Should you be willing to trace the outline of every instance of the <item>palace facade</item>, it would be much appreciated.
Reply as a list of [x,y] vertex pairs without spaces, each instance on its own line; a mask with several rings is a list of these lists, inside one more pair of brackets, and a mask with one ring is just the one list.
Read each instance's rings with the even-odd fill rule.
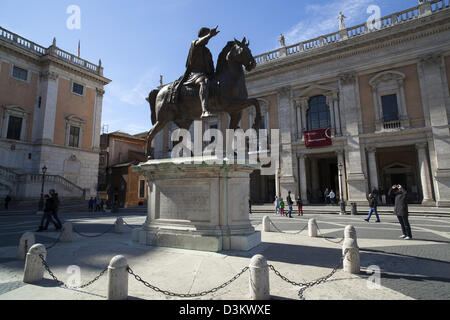
[[[259,181],[252,187],[261,189],[258,200],[272,199],[276,192],[285,198],[289,189],[307,203],[319,203],[323,201],[323,193],[326,188],[332,189],[346,201],[367,204],[367,192],[377,189],[383,202],[390,201],[384,196],[393,184],[402,184],[408,189],[409,202],[431,206],[450,207],[450,94],[450,10],[448,0],[420,1],[418,6],[382,18],[373,25],[362,24],[290,46],[283,45],[280,49],[256,56],[258,67],[247,75],[247,86],[251,97],[261,99],[269,128],[280,129],[281,138],[279,171],[275,177],[254,177]],[[312,148],[305,139],[311,133],[323,130],[324,139],[331,139],[330,144]],[[277,191],[273,192],[273,180]]]
[[50,47],[44,47],[0,27],[0,191],[0,195],[10,194],[15,199],[36,198],[40,196],[43,175],[42,168],[47,168],[45,179],[45,193],[51,188],[56,189],[62,197],[81,198],[96,195],[98,176],[102,106],[104,87],[111,81],[103,76],[103,68],[100,60],[98,66],[57,47],[55,38]]

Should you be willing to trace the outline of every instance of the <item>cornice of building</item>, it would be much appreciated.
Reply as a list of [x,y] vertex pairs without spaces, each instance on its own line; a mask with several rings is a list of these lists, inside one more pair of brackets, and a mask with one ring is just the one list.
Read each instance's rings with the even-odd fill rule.
[[71,72],[77,73],[81,76],[95,81],[103,85],[110,84],[111,80],[103,76],[103,68],[100,60],[98,65],[94,64],[61,49],[56,46],[56,39],[50,47],[46,48],[24,38],[5,29],[0,26],[0,48],[27,60],[40,66],[45,67],[52,64]]
[[[427,16],[413,19],[413,20],[397,24],[364,34],[340,41],[336,41],[328,44],[304,51],[291,54],[258,64],[255,70],[246,74],[247,81],[253,81],[267,77],[268,74],[280,74],[299,67],[342,59],[375,51],[384,48],[395,46],[402,43],[408,42],[427,37],[450,30],[450,8],[444,8]],[[257,57],[265,56],[274,52],[270,52]]]

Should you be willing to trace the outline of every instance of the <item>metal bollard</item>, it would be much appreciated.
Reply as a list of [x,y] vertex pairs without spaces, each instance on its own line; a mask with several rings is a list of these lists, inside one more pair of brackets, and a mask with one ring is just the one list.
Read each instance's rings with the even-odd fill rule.
[[62,227],[61,235],[60,240],[62,242],[72,242],[73,240],[73,227],[72,223],[68,222],[66,222]]
[[126,231],[123,219],[124,218],[120,217],[118,219],[117,217],[114,227],[114,232],[117,233],[125,233]]
[[110,262],[108,269],[108,287],[107,300],[126,300],[128,297],[128,270],[127,272],[128,265],[127,260],[123,255],[118,255],[113,258]]
[[270,220],[269,216],[264,216],[263,219],[263,231],[266,232],[270,232]]
[[23,282],[26,283],[34,283],[39,281],[43,279],[44,271],[44,267],[40,255],[43,255],[44,259],[46,259],[46,249],[44,245],[40,244],[34,244],[29,250],[26,256],[24,271]]
[[255,255],[251,260],[249,267],[249,278],[250,300],[270,300],[270,293],[269,272],[269,268],[266,260],[264,256],[260,255]]
[[28,232],[27,232],[21,236],[19,243],[18,252],[18,258],[21,260],[25,260],[29,249],[35,244],[35,238],[34,233]]
[[343,270],[348,273],[355,274],[359,274],[360,272],[360,257],[359,248],[357,244],[355,239],[347,238],[344,240],[343,247],[343,254],[344,258],[343,263]]
[[309,237],[317,237],[318,235],[317,224],[315,219],[310,219],[308,222],[308,231]]

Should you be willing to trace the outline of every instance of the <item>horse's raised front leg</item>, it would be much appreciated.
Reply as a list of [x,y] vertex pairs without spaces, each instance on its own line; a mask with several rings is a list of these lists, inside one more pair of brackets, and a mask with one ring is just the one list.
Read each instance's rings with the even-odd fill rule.
[[240,120],[241,120],[241,112],[230,113],[230,120],[229,129],[235,130],[238,129]]

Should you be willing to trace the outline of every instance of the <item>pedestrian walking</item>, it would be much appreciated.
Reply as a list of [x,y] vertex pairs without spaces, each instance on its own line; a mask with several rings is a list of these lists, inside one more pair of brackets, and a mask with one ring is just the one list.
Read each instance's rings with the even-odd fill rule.
[[92,196],[88,202],[88,208],[89,212],[93,212],[94,208],[94,204],[95,202],[93,198]]
[[407,191],[400,185],[394,185],[389,192],[389,197],[394,197],[394,213],[397,217],[401,226],[403,234],[400,238],[407,240],[411,240],[412,236],[411,227],[409,221],[409,216],[407,200]]
[[101,211],[101,200],[100,198],[96,198],[96,211]]
[[279,210],[280,200],[277,195],[275,198],[274,205],[275,203],[275,211],[276,215],[279,214]]
[[282,197],[281,196],[279,205],[280,215],[283,216],[284,216],[284,212],[285,204]]
[[330,193],[328,188],[327,187],[324,193],[324,198],[325,204],[328,204],[329,202],[329,198],[330,200],[329,195]]
[[47,230],[50,222],[54,224],[55,228],[58,229],[59,225],[53,220],[52,215],[54,208],[54,199],[49,196],[50,195],[45,195],[44,198],[45,203],[44,204],[44,213],[39,227],[37,231],[35,232],[40,232],[45,231]]
[[59,218],[58,219],[58,214],[60,203],[59,197],[55,190],[53,189],[48,193],[50,193],[50,197],[53,199],[53,203],[52,218],[56,221],[58,225],[56,229],[58,230],[62,229],[62,224]]
[[377,197],[375,197],[371,192],[368,196],[369,206],[370,207],[368,217],[365,219],[364,220],[368,222],[369,222],[371,217],[374,212],[377,218],[376,222],[379,223],[380,221],[380,219],[377,210],[378,202]]
[[332,189],[329,194],[330,204],[333,205],[335,204],[335,201],[336,195]]
[[288,215],[286,215],[290,218],[294,218],[292,216],[293,207],[293,203],[294,204],[292,199],[291,196],[291,190],[290,192],[289,190],[287,199],[288,209],[289,207]]
[[5,210],[9,210],[9,203],[10,203],[12,199],[9,194],[5,197],[4,202],[4,206]]
[[297,198],[298,214],[299,216],[303,216],[303,205],[302,201],[300,197]]

